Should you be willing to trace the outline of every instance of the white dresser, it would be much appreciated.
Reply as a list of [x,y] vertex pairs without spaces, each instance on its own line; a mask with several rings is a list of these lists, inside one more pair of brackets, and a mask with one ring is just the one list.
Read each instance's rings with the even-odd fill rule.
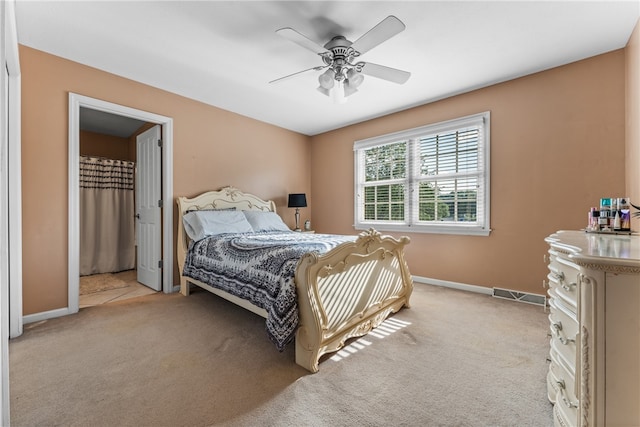
[[548,398],[554,405],[555,426],[640,426],[640,236],[594,234],[581,231],[560,231],[544,239],[550,246],[546,259],[549,269],[547,280],[549,300],[550,340],[550,363],[547,378]]

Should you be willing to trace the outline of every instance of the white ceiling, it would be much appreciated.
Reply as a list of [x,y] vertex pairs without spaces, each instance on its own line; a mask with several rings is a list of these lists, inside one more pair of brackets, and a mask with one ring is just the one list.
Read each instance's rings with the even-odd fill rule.
[[[194,1],[73,1],[69,2],[16,0],[18,40],[21,44],[307,135],[313,135],[568,63],[624,47],[640,15],[639,1],[368,1]],[[318,72],[308,72],[272,85],[267,82],[323,63],[317,55],[276,34],[277,29],[290,26],[321,45],[338,33],[353,42],[388,15],[394,15],[406,24],[406,30],[361,56],[361,60],[412,72],[408,83],[401,85],[367,76],[358,93],[350,96],[346,104],[336,104],[316,90]]]

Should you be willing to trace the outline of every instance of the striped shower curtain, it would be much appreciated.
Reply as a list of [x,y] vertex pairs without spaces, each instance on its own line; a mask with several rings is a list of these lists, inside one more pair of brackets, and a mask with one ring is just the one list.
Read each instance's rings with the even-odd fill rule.
[[134,175],[134,162],[93,157],[80,156],[80,276],[101,273],[116,272],[135,268]]

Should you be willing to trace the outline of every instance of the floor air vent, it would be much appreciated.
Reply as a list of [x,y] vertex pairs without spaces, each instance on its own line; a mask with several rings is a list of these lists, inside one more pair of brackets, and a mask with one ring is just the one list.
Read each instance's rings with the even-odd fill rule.
[[497,288],[494,287],[492,296],[496,297],[511,300],[537,305],[546,306],[546,298],[544,295],[530,294],[512,290]]

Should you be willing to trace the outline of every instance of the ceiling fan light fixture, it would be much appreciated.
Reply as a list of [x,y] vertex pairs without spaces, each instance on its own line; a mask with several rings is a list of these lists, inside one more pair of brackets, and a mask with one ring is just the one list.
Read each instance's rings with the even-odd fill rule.
[[344,93],[345,97],[348,97],[353,94],[359,91],[358,90],[358,89],[351,86],[347,84],[345,84],[344,87]]
[[331,95],[331,90],[329,89],[324,88],[321,86],[320,85],[317,89],[318,91],[326,96],[330,97]]
[[317,78],[321,87],[327,90],[329,90],[334,87],[335,83],[335,73],[333,69],[329,68]]
[[359,87],[362,83],[364,79],[364,76],[353,68],[351,68],[347,73],[347,79],[348,87],[355,89]]
[[347,85],[340,81],[338,81],[336,85],[331,89],[327,89],[321,86],[318,87],[317,90],[324,95],[331,98],[335,104],[342,104],[346,103],[347,99],[346,97],[351,95],[357,91],[357,89],[348,87]]
[[337,81],[337,83],[331,92],[332,98],[335,104],[344,104],[347,100],[346,96],[345,95],[345,89],[344,85],[342,81]]

